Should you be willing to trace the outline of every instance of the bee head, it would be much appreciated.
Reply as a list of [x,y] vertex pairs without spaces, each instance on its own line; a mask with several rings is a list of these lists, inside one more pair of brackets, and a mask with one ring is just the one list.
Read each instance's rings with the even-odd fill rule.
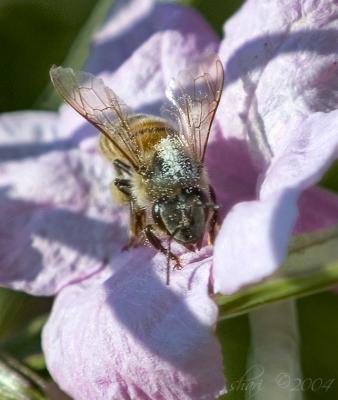
[[179,194],[162,197],[155,201],[152,210],[153,218],[156,224],[177,241],[186,244],[196,243],[204,234],[208,211],[208,200],[207,196],[201,189],[189,187],[181,190]]

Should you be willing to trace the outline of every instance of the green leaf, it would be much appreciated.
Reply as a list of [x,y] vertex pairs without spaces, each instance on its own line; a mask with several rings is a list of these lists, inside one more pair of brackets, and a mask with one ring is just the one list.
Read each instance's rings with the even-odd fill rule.
[[286,299],[301,297],[330,288],[338,284],[338,226],[334,228],[296,237],[292,239],[289,247],[289,256],[283,265],[276,273],[260,283],[248,286],[231,295],[225,296],[216,296],[215,299],[220,308],[220,319],[228,318],[240,314],[246,313],[262,305]]
[[338,192],[338,178],[337,180],[338,172],[338,161],[336,161],[325,174],[320,183],[320,186],[324,187],[324,188]]
[[66,394],[62,392],[54,382],[49,379],[47,380],[43,379],[37,374],[25,365],[6,353],[0,352],[0,400],[43,400],[47,399],[64,400],[72,400]]
[[[65,58],[62,62],[63,65],[70,66],[75,69],[80,69],[85,62],[89,55],[90,45],[95,30],[101,25],[112,5],[113,1],[111,0],[99,0],[94,3],[95,5],[92,9],[87,20],[86,20],[78,34],[72,42]],[[38,99],[35,104],[36,108],[52,109],[56,109],[61,102],[60,96],[57,95],[55,90],[49,81],[42,95]]]
[[36,297],[6,289],[0,289],[0,351],[11,354],[19,361],[24,363],[35,371],[39,371],[44,377],[49,377],[42,354],[41,343],[41,332],[43,325],[47,318],[52,302],[52,298],[40,297]]
[[0,356],[0,398],[4,400],[40,400],[49,399],[45,393],[45,389],[47,389],[47,385],[39,376],[35,374],[28,368],[10,356],[2,353]]
[[51,65],[61,63],[64,59],[71,44],[75,39],[80,28],[88,18],[94,5],[96,4],[96,0],[59,0],[55,1],[37,0],[32,1],[22,0],[2,0],[0,6],[1,67],[0,94],[0,111],[31,108],[34,102],[49,81],[48,71]]
[[188,5],[198,10],[206,19],[214,29],[221,37],[222,33],[222,29],[225,22],[231,15],[235,13],[240,6],[244,3],[244,0],[234,0],[230,1],[218,0],[211,0],[207,1],[203,0],[180,0],[181,3]]
[[223,361],[224,365],[224,371],[227,381],[228,392],[225,396],[221,396],[220,399],[233,400],[244,400],[246,392],[244,383],[248,352],[249,352],[250,336],[249,324],[247,315],[237,317],[224,320],[218,322],[216,332],[222,348]]
[[50,310],[52,303],[52,299],[45,297],[37,297],[7,289],[0,288],[0,348],[7,340],[11,339],[29,328],[27,326],[32,319],[44,314]]
[[302,384],[307,400],[327,400],[338,399],[338,348],[337,344],[338,334],[338,320],[337,316],[338,304],[338,292],[336,287],[334,292],[326,292],[298,300],[298,310],[301,344],[301,354],[303,374],[303,379]]
[[11,337],[1,343],[0,344],[0,348],[14,356],[19,360],[23,362],[35,371],[40,371],[46,376],[46,367],[41,348],[41,333],[43,326],[48,318],[48,314],[44,314],[36,317],[29,322],[29,324],[18,331],[13,333]]

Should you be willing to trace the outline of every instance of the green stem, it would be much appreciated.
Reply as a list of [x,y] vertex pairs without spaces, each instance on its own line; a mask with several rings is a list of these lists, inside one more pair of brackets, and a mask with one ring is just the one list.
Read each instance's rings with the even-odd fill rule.
[[301,378],[301,369],[299,363],[299,357],[298,346],[299,340],[297,318],[294,301],[289,301],[274,305],[270,305],[259,310],[253,311],[249,315],[251,334],[251,352],[248,361],[247,371],[246,400],[301,400],[303,396],[301,391],[297,389],[297,383]]

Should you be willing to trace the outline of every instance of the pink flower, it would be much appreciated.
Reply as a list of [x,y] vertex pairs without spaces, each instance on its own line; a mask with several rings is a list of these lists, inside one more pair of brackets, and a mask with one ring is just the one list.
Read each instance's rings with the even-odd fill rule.
[[245,3],[241,10],[225,25],[225,38],[219,52],[226,65],[227,77],[221,106],[218,114],[223,136],[230,142],[236,140],[248,142],[255,161],[260,166],[253,193],[255,201],[237,204],[226,217],[215,246],[214,263],[214,290],[229,294],[245,284],[255,282],[272,273],[281,263],[286,255],[288,239],[292,231],[297,233],[319,229],[334,223],[338,218],[336,196],[315,188],[308,189],[318,182],[330,164],[338,155],[338,133],[337,129],[338,107],[337,89],[338,81],[337,35],[338,19],[338,7],[335,1],[304,1],[298,0],[273,2],[252,0]]
[[[127,212],[111,203],[109,188],[112,172],[110,167],[96,152],[97,132],[67,106],[61,107],[59,114],[39,112],[5,114],[0,118],[2,162],[0,166],[1,191],[0,280],[3,285],[35,294],[57,295],[52,313],[43,333],[43,345],[49,370],[61,387],[75,399],[213,399],[225,389],[220,348],[212,330],[217,321],[217,308],[208,294],[208,284],[212,278],[215,292],[230,293],[246,284],[257,282],[274,271],[285,257],[288,240],[292,233],[314,230],[338,222],[338,204],[336,196],[312,186],[317,183],[338,152],[337,74],[337,43],[334,37],[338,19],[338,11],[334,1],[278,2],[249,0],[225,26],[226,39],[221,44],[219,54],[226,68],[225,88],[207,155],[207,166],[221,206],[224,220],[214,248],[204,247],[199,253],[183,253],[184,270],[172,272],[170,288],[165,286],[165,258],[146,246],[125,253],[120,250],[126,240]],[[132,2],[127,13],[120,13],[114,21],[109,19],[94,39],[92,55],[87,68],[102,75],[106,82],[131,106],[138,111],[157,112],[169,79],[205,49],[218,49],[218,40],[199,15],[188,9],[173,5],[152,5],[151,1]]]

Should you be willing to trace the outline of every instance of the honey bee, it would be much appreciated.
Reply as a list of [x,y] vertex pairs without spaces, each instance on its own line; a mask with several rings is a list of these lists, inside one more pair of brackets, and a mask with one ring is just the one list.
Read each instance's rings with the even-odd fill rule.
[[[166,95],[170,105],[166,113],[166,118],[150,115],[133,113],[102,80],[88,73],[74,71],[70,68],[66,68],[53,66],[50,71],[51,80],[56,90],[63,99],[100,131],[100,147],[106,158],[112,162],[116,172],[116,177],[112,183],[112,190],[114,197],[123,203],[129,204],[130,213],[129,236],[127,248],[139,245],[146,239],[158,250],[167,256],[167,285],[169,283],[170,260],[174,261],[176,270],[181,268],[180,258],[171,252],[171,241],[174,240],[191,250],[200,245],[207,230],[209,243],[213,243],[217,218],[217,206],[214,191],[209,183],[204,163],[205,153],[212,123],[221,97],[224,75],[222,63],[215,54],[203,57],[172,79],[166,91]],[[163,244],[163,235],[169,239],[166,248]]]

